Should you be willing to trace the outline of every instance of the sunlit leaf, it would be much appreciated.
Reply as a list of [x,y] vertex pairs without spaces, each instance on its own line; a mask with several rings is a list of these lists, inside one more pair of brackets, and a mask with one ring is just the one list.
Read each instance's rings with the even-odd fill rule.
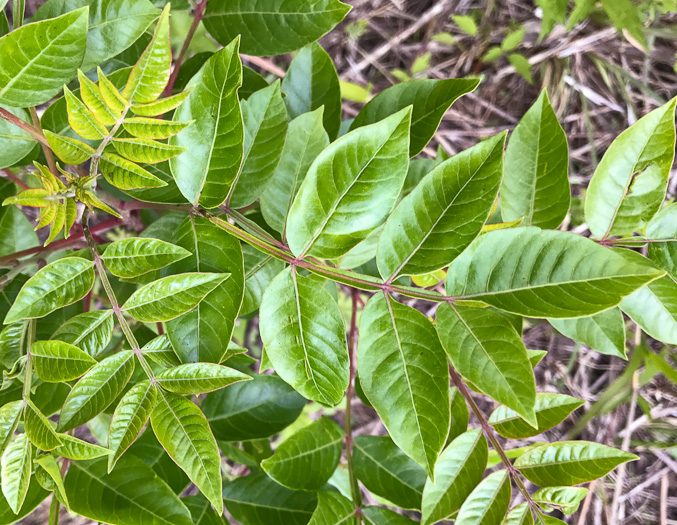
[[98,363],[90,355],[76,346],[62,341],[51,340],[34,342],[31,347],[31,353],[36,372],[41,380],[48,382],[57,382],[70,381],[78,378]]

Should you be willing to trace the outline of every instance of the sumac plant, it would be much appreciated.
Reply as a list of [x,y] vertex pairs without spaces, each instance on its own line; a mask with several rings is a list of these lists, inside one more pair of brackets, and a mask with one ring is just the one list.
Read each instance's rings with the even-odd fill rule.
[[[452,520],[463,525],[562,523],[554,512],[574,513],[588,489],[580,486],[637,457],[628,452],[586,441],[543,442],[520,450],[509,441],[537,436],[561,422],[585,402],[563,394],[537,392],[533,370],[544,353],[526,348],[521,336],[523,317],[546,320],[560,332],[599,351],[624,360],[627,318],[654,339],[677,345],[677,206],[663,206],[675,146],[674,100],[644,116],[616,139],[598,166],[587,191],[584,211],[590,237],[559,229],[570,208],[567,140],[544,91],[509,136],[503,132],[451,157],[419,158],[452,102],[478,87],[476,79],[412,80],[384,90],[367,103],[353,120],[342,121],[339,79],[329,56],[316,41],[342,20],[350,8],[337,0],[212,0],[198,4],[190,36],[200,23],[223,48],[184,60],[187,45],[172,67],[169,4],[161,11],[147,0],[48,0],[25,26],[16,11],[14,29],[0,39],[0,163],[7,178],[1,179],[0,246],[0,359],[3,371],[0,409],[1,477],[0,523],[12,523],[31,513],[51,493],[50,524],[58,523],[60,507],[100,523],[119,525],[177,525],[226,523],[225,513],[243,525],[408,524]],[[242,64],[241,55],[273,55],[297,51],[283,80],[272,83]],[[375,409],[386,430],[352,437],[350,408],[360,400]],[[471,390],[497,402],[491,415],[480,411]]]

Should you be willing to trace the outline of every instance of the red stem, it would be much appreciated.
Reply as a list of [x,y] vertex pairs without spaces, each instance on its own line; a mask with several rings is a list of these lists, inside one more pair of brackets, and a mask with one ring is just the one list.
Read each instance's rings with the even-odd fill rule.
[[197,6],[195,12],[195,17],[184,42],[181,50],[175,62],[174,68],[164,92],[164,96],[171,96],[182,63],[191,41],[203,17],[206,6],[208,0],[202,0]]
[[37,141],[43,145],[49,147],[49,143],[40,129],[27,123],[3,108],[0,107],[0,117],[22,129],[28,133]]
[[17,185],[24,190],[29,189],[29,187],[21,180],[8,169],[6,169],[6,168],[2,170],[5,175],[10,179]]

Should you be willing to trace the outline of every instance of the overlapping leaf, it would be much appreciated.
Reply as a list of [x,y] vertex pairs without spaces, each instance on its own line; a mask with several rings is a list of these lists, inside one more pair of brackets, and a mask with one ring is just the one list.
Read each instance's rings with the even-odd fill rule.
[[68,120],[71,127],[78,135],[85,139],[95,140],[99,140],[108,135],[108,130],[85,105],[82,101],[75,96],[65,85],[64,87],[64,96],[66,101],[67,107]]
[[509,312],[525,316],[558,318],[577,317],[594,314],[619,304],[622,299],[645,284],[661,276],[661,272],[648,263],[642,264],[638,261],[627,261],[624,256],[597,244],[590,240],[568,232],[541,230],[535,227],[527,227],[494,231],[481,236],[449,266],[446,283],[446,294],[483,302]]
[[653,337],[667,344],[677,344],[677,283],[669,276],[665,276],[652,282],[622,300],[621,309],[637,323],[641,326],[643,330]]
[[91,356],[94,356],[103,351],[111,340],[114,326],[113,315],[113,310],[97,310],[83,313],[69,319],[52,334],[51,339],[65,342],[76,346]]
[[45,451],[51,450],[63,444],[62,441],[55,431],[51,423],[40,411],[30,399],[27,399],[24,415],[24,425],[26,434],[32,443],[38,448]]
[[181,363],[172,346],[169,337],[165,334],[163,334],[146,343],[141,350],[144,356],[148,357],[153,361],[163,366],[170,367],[181,365]]
[[292,205],[287,221],[287,236],[291,251],[298,256],[307,254],[323,258],[337,258],[348,252],[383,222],[392,209],[399,194],[406,175],[408,160],[409,129],[411,108],[406,108],[377,123],[350,132],[333,143],[318,156],[311,166]]
[[9,402],[0,407],[0,455],[4,452],[12,437],[18,425],[24,403],[20,400]]
[[388,219],[378,242],[377,261],[380,273],[386,279],[399,275],[422,275],[446,266],[454,259],[479,235],[496,199],[503,171],[503,150],[506,133],[502,133],[450,158],[429,172],[410,194],[403,199]]
[[1,466],[0,483],[2,492],[11,509],[17,514],[22,506],[28,491],[31,477],[33,458],[35,450],[28,438],[27,434],[20,434],[13,438],[3,453],[1,461]]
[[589,490],[583,487],[549,487],[540,489],[533,494],[534,501],[544,504],[554,509],[561,510],[564,514],[569,515],[575,513],[578,509],[580,503],[586,496]]
[[669,273],[673,279],[677,279],[677,203],[673,203],[660,210],[648,224],[646,230],[647,238],[654,240],[661,239],[671,239],[671,241],[659,242],[650,243],[648,247],[648,257]]
[[50,340],[48,341],[38,341],[32,344],[31,353],[36,372],[42,381],[49,382],[57,382],[70,381],[78,378],[98,363],[90,355],[74,345],[59,340]]
[[343,318],[336,302],[321,284],[310,278],[299,275],[295,269],[286,269],[275,278],[264,294],[259,314],[267,321],[261,324],[261,335],[267,355],[278,374],[306,398],[317,401],[329,406],[335,406],[340,402],[348,385],[349,361]]
[[[11,166],[20,161],[33,150],[35,143],[33,137],[26,131],[4,119],[0,119],[0,168]],[[29,113],[24,109],[8,106],[0,103],[0,107],[21,120],[30,124],[31,120]],[[8,184],[12,181],[1,181],[0,185]]]
[[353,525],[356,523],[355,519],[356,509],[353,503],[343,496],[335,492],[322,491],[318,493],[318,504],[308,524],[309,525]]
[[581,342],[593,349],[605,354],[614,355],[626,359],[625,342],[625,325],[621,311],[617,308],[613,308],[588,317],[583,317],[571,319],[550,319],[552,326],[565,336]]
[[510,478],[506,470],[499,470],[486,477],[472,492],[464,502],[456,518],[457,523],[467,525],[478,525],[486,523],[500,523],[507,512],[510,504],[511,494]]

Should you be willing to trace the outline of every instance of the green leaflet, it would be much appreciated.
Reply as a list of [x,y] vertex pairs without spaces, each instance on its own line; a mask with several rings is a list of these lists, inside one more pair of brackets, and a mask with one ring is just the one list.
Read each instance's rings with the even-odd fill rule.
[[558,318],[577,317],[594,314],[619,304],[622,299],[643,285],[661,276],[661,272],[646,263],[627,261],[624,256],[597,244],[590,240],[568,232],[544,230],[534,227],[495,230],[481,236],[449,266],[446,282],[447,295],[483,302],[509,312],[524,316]]
[[236,520],[244,525],[307,525],[317,505],[317,495],[312,492],[290,490],[278,484],[264,473],[258,473],[238,478],[224,486],[223,497],[227,509]]
[[568,146],[566,136],[548,100],[547,91],[543,90],[539,98],[524,116],[511,135],[505,155],[505,173],[501,187],[501,215],[504,221],[511,221],[524,218],[523,225],[553,229],[558,227],[566,216],[569,208],[571,193],[568,178]]
[[426,479],[426,473],[419,465],[398,448],[388,436],[357,436],[354,441],[353,458],[356,477],[360,480],[369,491],[390,501],[397,506],[408,509],[420,509],[422,495]]
[[347,15],[351,7],[337,0],[275,0],[262,5],[256,0],[216,0],[207,6],[204,21],[205,28],[220,44],[225,45],[238,35],[242,35],[242,53],[263,56],[283,54],[294,51],[317,40],[336,26]]
[[69,319],[56,330],[52,335],[50,339],[58,340],[76,346],[84,351],[92,357],[103,351],[111,340],[114,326],[113,315],[113,310],[98,310],[83,313]]
[[267,224],[279,232],[284,234],[287,217],[294,198],[313,161],[329,144],[329,139],[322,123],[323,108],[311,112],[302,114],[290,122],[286,140],[282,151],[281,158],[270,183],[260,198],[262,212]]
[[167,121],[159,119],[142,117],[131,117],[125,119],[123,123],[124,129],[133,136],[146,139],[166,139],[179,133],[194,122]]
[[166,161],[186,151],[185,147],[176,146],[148,139],[136,138],[116,138],[111,141],[115,149],[119,154],[132,162],[154,164]]
[[35,461],[40,467],[36,467],[36,475],[41,471],[47,474],[49,480],[48,483],[53,486],[54,493],[60,496],[66,507],[68,510],[69,504],[62,478],[59,465],[53,455],[49,454],[38,457]]
[[605,238],[610,235],[631,233],[639,230],[655,215],[664,199],[667,182],[674,157],[675,145],[675,105],[677,98],[671,101],[640,119],[617,138],[608,149],[591,180],[586,194],[585,209],[585,217],[590,230],[596,237]]
[[351,131],[368,124],[373,124],[402,109],[412,105],[411,128],[411,137],[409,147],[409,157],[414,157],[423,150],[435,133],[443,116],[452,104],[460,97],[475,90],[479,83],[478,79],[460,79],[432,80],[425,79],[421,80],[411,80],[391,87],[381,92],[364,106],[350,127]]
[[479,428],[463,433],[448,446],[440,456],[435,466],[435,484],[428,479],[423,490],[422,509],[422,524],[432,524],[450,517],[459,510],[466,499],[480,482],[487,464],[488,450],[487,442]]
[[112,109],[108,107],[101,94],[100,88],[93,82],[87,78],[81,70],[78,70],[78,78],[80,86],[80,95],[87,108],[93,113],[97,120],[106,126],[113,126],[119,117]]
[[24,425],[26,434],[32,443],[41,450],[48,451],[53,449],[63,444],[62,441],[55,431],[51,423],[40,411],[30,399],[27,399],[24,415]]
[[[21,161],[31,152],[35,145],[35,141],[30,134],[17,126],[3,119],[0,119],[0,167],[2,168],[14,165],[16,163]],[[11,107],[0,103],[0,107],[9,113],[30,124],[31,120],[29,113],[24,109]],[[11,183],[12,182],[3,180],[0,185]]]
[[31,353],[36,372],[42,381],[54,383],[58,382],[71,381],[80,377],[97,364],[96,360],[76,346],[68,343],[56,340],[34,342],[31,347]]
[[294,119],[305,113],[324,107],[324,112],[322,118],[324,128],[332,141],[336,139],[340,128],[342,108],[339,78],[331,58],[316,41],[302,48],[292,61],[282,81],[281,91],[286,94],[285,101],[290,118]]
[[650,243],[648,247],[648,254],[649,258],[669,273],[673,279],[677,279],[677,203],[673,203],[660,210],[648,224],[646,230],[646,236],[650,239],[673,239],[669,242]]
[[242,65],[238,54],[239,37],[213,55],[193,78],[187,87],[192,91],[185,104],[179,107],[173,117],[175,121],[196,121],[187,130],[170,140],[170,144],[187,148],[186,153],[173,159],[170,164],[179,188],[188,201],[209,208],[217,207],[225,201],[237,176],[243,156],[243,144],[244,130],[237,92],[242,83]]
[[341,400],[348,385],[349,371],[349,360],[343,318],[336,302],[317,280],[299,275],[293,268],[283,270],[273,281],[265,291],[260,308],[260,316],[267,321],[260,326],[261,336],[268,357],[279,375],[305,397],[328,406],[336,406]]
[[107,269],[114,275],[125,278],[136,277],[152,271],[160,269],[168,265],[191,255],[189,251],[179,246],[160,240],[145,238],[126,238],[109,244],[102,256]]
[[0,523],[15,523],[32,512],[50,493],[42,488],[37,480],[33,478],[29,486],[28,491],[23,504],[17,515],[4,498],[0,498]]
[[622,300],[621,309],[646,332],[651,336],[667,344],[677,344],[677,283],[669,276],[665,276],[650,283]]
[[268,255],[244,243],[242,247],[244,259],[245,275],[245,288],[242,306],[240,311],[240,315],[246,315],[258,309],[259,307],[265,290],[275,276],[279,274],[285,267],[283,262]]
[[196,216],[191,216],[184,219],[172,235],[172,240],[179,246],[192,252],[191,256],[169,267],[171,273],[192,271],[229,273],[230,277],[214,288],[196,308],[172,321],[167,326],[168,335],[177,354],[182,363],[204,361],[216,363],[222,362],[228,353],[228,346],[243,298],[244,279],[243,258],[240,243],[225,231],[204,218]]
[[168,367],[179,366],[181,363],[172,346],[169,338],[165,333],[153,339],[141,348],[143,355],[149,358],[156,363]]
[[88,293],[94,282],[93,262],[79,257],[67,257],[49,264],[40,270],[24,284],[4,320],[5,325],[23,319],[43,317],[56,310],[80,300]]
[[148,379],[134,385],[121,399],[113,415],[108,434],[108,447],[113,453],[108,456],[108,474],[112,471],[117,461],[134,442],[145,426],[157,402],[157,389]]
[[158,11],[148,0],[49,0],[40,7],[36,13],[35,20],[41,20],[48,19],[84,6],[89,6],[89,28],[87,33],[86,50],[81,69],[87,71],[104,61],[122,52],[136,41],[145,32],[148,27],[158,16]]
[[7,369],[11,369],[19,358],[23,351],[26,332],[27,321],[6,325],[0,333],[0,364]]
[[23,406],[23,402],[20,400],[9,402],[0,407],[0,454],[4,453],[18,425]]
[[358,367],[362,387],[368,399],[377,411],[394,442],[408,455],[423,467],[430,477],[434,477],[433,468],[438,456],[444,446],[449,430],[449,380],[447,360],[434,328],[428,319],[421,313],[413,308],[400,304],[386,295],[376,294],[368,302],[361,315],[358,351]]
[[326,491],[322,491],[318,493],[318,504],[308,524],[309,525],[353,525],[356,523],[355,514],[356,511],[355,506],[351,501],[338,493]]
[[618,356],[626,360],[625,341],[625,325],[622,314],[619,308],[613,308],[588,317],[583,317],[571,319],[549,319],[550,324],[558,331],[564,335],[582,343],[593,349],[605,354]]
[[589,491],[587,488],[579,487],[549,487],[540,489],[533,494],[534,501],[562,511],[564,514],[569,515],[575,513],[578,509],[579,505]]
[[223,511],[223,502],[221,498],[222,483],[220,469],[220,457],[216,442],[205,417],[198,407],[187,399],[175,394],[160,391],[157,404],[151,415],[152,428],[159,441],[173,460],[183,469],[191,480],[210,501],[220,515]]
[[523,503],[518,505],[511,510],[501,524],[502,525],[534,525],[533,517],[530,509],[527,503]]
[[63,85],[74,78],[84,56],[87,31],[88,8],[81,8],[52,19],[29,24],[21,27],[0,39],[0,103],[19,108],[25,108],[38,105],[48,101],[62,89]]
[[520,336],[506,318],[492,310],[455,305],[443,304],[437,309],[437,330],[441,341],[453,365],[462,376],[473,383],[484,393],[497,401],[510,407],[532,424],[536,424],[534,409],[536,390],[535,381],[524,344]]
[[271,437],[290,425],[297,419],[306,403],[305,399],[277,376],[255,374],[252,381],[239,382],[229,387],[207,395],[201,407],[217,439],[225,441],[244,441]]
[[166,86],[170,76],[171,56],[171,48],[169,38],[169,20],[170,6],[168,3],[163,10],[158,21],[152,40],[133,68],[122,94],[127,101],[144,104],[155,101],[162,93]]
[[514,439],[522,439],[540,434],[560,423],[575,410],[584,404],[583,400],[560,394],[550,393],[537,393],[534,411],[536,415],[537,428],[533,427],[520,418],[517,413],[504,405],[500,406],[490,415],[489,422],[501,436]]
[[189,363],[165,370],[156,376],[158,384],[166,390],[179,394],[199,394],[214,391],[237,382],[251,380],[251,376],[221,365],[210,363]]
[[156,473],[140,459],[129,454],[118,461],[116,468],[108,475],[106,471],[107,460],[103,458],[88,462],[75,462],[71,464],[65,479],[65,489],[73,512],[93,520],[121,525],[189,525],[193,524],[189,512],[178,497]]
[[581,441],[566,441],[541,446],[531,449],[517,459],[514,464],[527,479],[542,487],[564,486],[575,485],[596,479],[605,475],[622,463],[638,459],[636,455],[596,443]]
[[93,148],[87,144],[74,138],[55,134],[48,130],[43,130],[51,149],[64,163],[76,165],[84,162],[92,156],[96,152]]
[[301,490],[317,490],[326,484],[338,465],[341,456],[344,431],[338,424],[326,417],[321,417],[315,422],[291,435],[277,447],[273,456],[262,461],[261,466],[270,477],[287,488]]
[[398,514],[391,510],[381,507],[371,506],[363,507],[363,513],[365,518],[365,522],[369,525],[414,525],[418,523],[408,518],[406,518]]
[[168,186],[167,181],[163,180],[147,170],[124,158],[112,153],[103,153],[99,163],[99,168],[104,177],[109,183],[118,188],[124,190],[131,190],[145,188],[156,188]]
[[441,163],[426,175],[420,183],[398,205],[388,219],[378,242],[377,260],[379,271],[383,278],[391,280],[398,275],[422,275],[446,266],[466,249],[480,233],[496,199],[503,171],[503,150],[506,133],[501,133]]
[[510,478],[506,470],[499,470],[486,477],[472,492],[464,502],[456,518],[456,523],[467,525],[494,524],[499,524],[508,511],[511,497],[511,489]]
[[[120,94],[119,89],[124,80],[124,77],[117,77],[115,84],[113,81],[113,75],[111,75],[111,79],[108,79],[99,66],[97,68],[97,72],[99,83],[99,87],[100,93],[106,104],[113,113],[116,119],[119,119],[125,109],[130,103]],[[124,71],[129,73],[126,78],[128,79],[131,74],[131,70],[125,69]]]
[[145,117],[153,117],[167,113],[181,106],[186,99],[190,94],[192,90],[188,89],[186,91],[169,97],[160,99],[146,104],[136,104],[132,103],[130,109],[134,114]]
[[411,112],[409,107],[381,121],[346,134],[320,153],[311,166],[292,205],[287,221],[287,233],[290,249],[297,256],[311,255],[323,258],[336,258],[342,256],[366,237],[383,222],[392,209],[401,190],[408,164],[409,127]]
[[93,459],[110,454],[110,450],[81,440],[66,434],[59,434],[59,438],[62,440],[63,444],[55,449],[54,448],[54,453],[62,457],[73,460],[88,460]]
[[195,525],[229,525],[226,517],[217,515],[214,511],[209,501],[200,494],[181,498],[182,503],[189,509]]
[[256,92],[248,99],[241,102],[241,109],[244,126],[244,151],[240,168],[231,191],[230,204],[237,209],[251,204],[263,193],[274,174],[280,159],[288,128],[286,108],[280,90],[280,83],[276,82],[270,86]]
[[123,304],[122,309],[136,320],[143,322],[163,322],[171,320],[191,310],[201,302],[207,295],[228,278],[230,274],[201,273],[195,272],[169,276],[152,282],[140,288]]
[[85,139],[95,140],[99,140],[108,135],[108,130],[82,102],[64,85],[64,95],[67,106],[68,121],[72,129],[80,136]]
[[84,424],[107,408],[123,390],[130,378],[134,369],[134,360],[132,351],[122,351],[105,359],[100,362],[78,381],[69,394],[63,406],[56,431],[63,432]]
[[35,453],[34,447],[29,440],[27,434],[20,434],[12,439],[2,455],[0,481],[2,492],[11,509],[17,514],[22,506],[26,497],[29,487],[33,461],[33,457]]

